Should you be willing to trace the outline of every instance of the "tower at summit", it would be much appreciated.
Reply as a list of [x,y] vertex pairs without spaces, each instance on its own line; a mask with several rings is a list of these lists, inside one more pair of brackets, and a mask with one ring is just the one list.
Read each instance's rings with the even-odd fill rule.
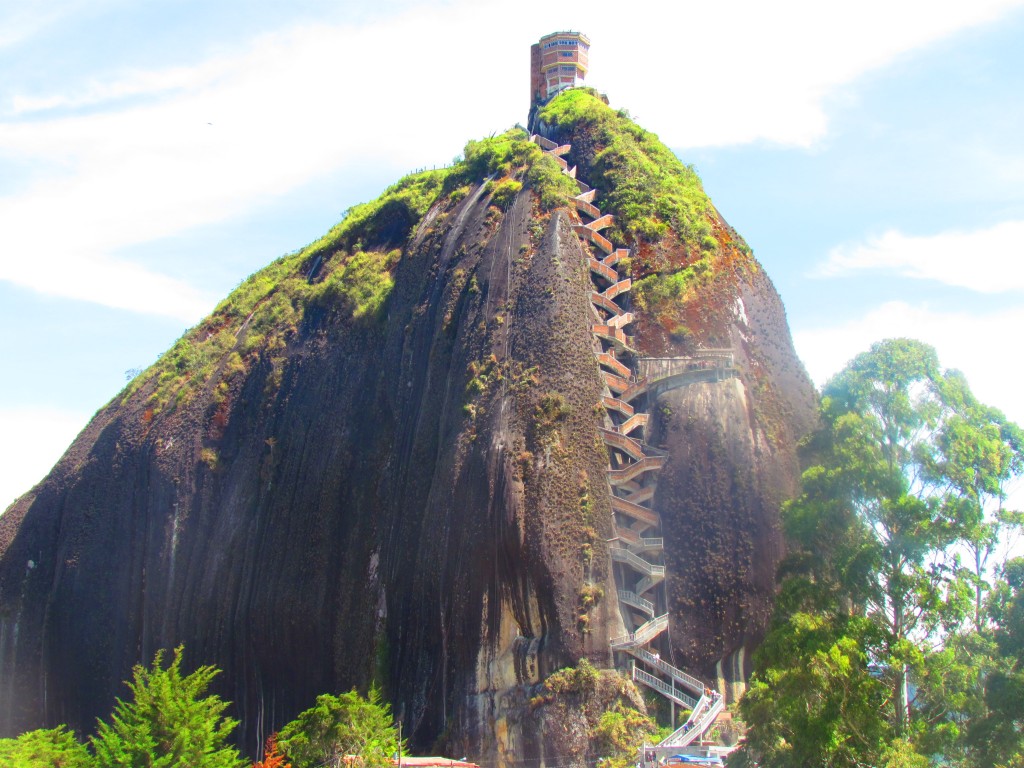
[[531,45],[531,104],[535,104],[545,102],[564,89],[582,84],[588,70],[588,59],[590,40],[583,33],[572,31],[560,31],[543,36],[539,42]]

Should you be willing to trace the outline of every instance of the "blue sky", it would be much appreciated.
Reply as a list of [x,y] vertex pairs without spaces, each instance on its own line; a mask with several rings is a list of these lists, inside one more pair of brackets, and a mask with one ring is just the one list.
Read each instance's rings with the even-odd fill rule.
[[[6,374],[0,380],[0,508],[40,480],[88,418],[124,386],[126,369],[145,367],[250,272],[320,236],[352,204],[373,198],[397,177],[416,168],[445,164],[468,140],[502,130],[527,117],[529,44],[550,30],[581,29],[593,39],[590,81],[696,167],[719,210],[746,238],[782,294],[801,358],[818,384],[876,339],[912,335],[936,345],[944,364],[963,369],[980,397],[1024,423],[1019,387],[1024,370],[1014,343],[1024,321],[1024,0],[824,3],[808,1],[629,4],[548,2],[531,12],[490,0],[348,2],[235,0],[51,0],[0,4],[0,349]],[[475,51],[480,62],[464,67],[462,57]]]

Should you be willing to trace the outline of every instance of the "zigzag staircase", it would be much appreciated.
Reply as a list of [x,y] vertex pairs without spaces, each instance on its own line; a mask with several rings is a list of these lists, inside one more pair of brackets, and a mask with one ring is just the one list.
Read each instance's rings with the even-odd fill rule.
[[651,506],[659,472],[669,457],[643,440],[650,414],[639,411],[634,402],[652,402],[658,393],[700,381],[719,380],[736,374],[731,350],[709,350],[689,358],[641,358],[623,329],[633,322],[633,316],[621,303],[628,300],[632,279],[620,276],[617,265],[630,256],[630,249],[617,247],[600,232],[614,226],[614,216],[602,213],[594,204],[599,192],[576,177],[576,167],[570,168],[565,158],[571,151],[571,144],[560,145],[536,134],[530,139],[556,160],[567,175],[576,180],[580,193],[571,201],[583,222],[574,226],[577,236],[592,247],[588,262],[593,285],[591,299],[596,319],[592,326],[595,354],[607,387],[602,402],[606,410],[606,427],[599,430],[609,454],[608,480],[612,495],[614,533],[609,552],[615,568],[620,610],[624,622],[632,631],[611,641],[612,650],[631,656],[632,680],[651,688],[675,705],[691,710],[686,722],[660,743],[659,747],[686,747],[706,732],[724,708],[724,699],[704,682],[663,661],[651,645],[668,629],[667,605],[660,516]]

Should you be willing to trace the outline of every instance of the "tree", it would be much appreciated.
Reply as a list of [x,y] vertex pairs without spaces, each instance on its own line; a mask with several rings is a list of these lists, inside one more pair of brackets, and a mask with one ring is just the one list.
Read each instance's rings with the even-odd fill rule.
[[7,768],[92,768],[92,760],[86,749],[64,725],[50,730],[38,730],[25,733],[14,739],[0,739],[0,766]]
[[617,701],[612,708],[603,712],[593,733],[601,756],[597,764],[602,768],[628,768],[636,763],[638,751],[657,731],[657,727],[652,718],[636,709]]
[[278,735],[275,733],[269,736],[266,741],[263,760],[255,762],[252,768],[292,768],[290,763],[285,762],[285,755],[279,752]]
[[[970,666],[970,652],[985,640],[960,634],[968,616],[974,628],[983,624],[978,594],[985,568],[984,557],[969,579],[959,562],[959,546],[984,553],[994,535],[987,507],[1001,499],[1003,482],[1021,470],[1019,430],[996,411],[976,402],[961,374],[941,370],[934,350],[918,341],[899,339],[881,342],[853,360],[822,392],[820,428],[803,445],[806,468],[800,495],[785,507],[782,518],[791,550],[780,569],[782,587],[770,633],[756,659],[752,685],[740,708],[749,727],[747,742],[768,766],[814,765],[914,765],[917,745],[949,743],[960,738],[963,719],[979,716],[981,666]],[[910,679],[931,693],[910,700]]]
[[977,633],[984,629],[983,604],[987,585],[985,579],[987,567],[1003,532],[1009,526],[1021,526],[1020,514],[1003,509],[1006,481],[1021,473],[1024,463],[1024,433],[998,410],[978,403],[961,373],[954,371],[946,374],[941,382],[943,400],[953,412],[945,420],[936,442],[936,453],[930,469],[936,481],[947,483],[947,504],[951,505],[950,515],[960,528],[961,538],[968,550],[972,585],[974,589],[974,628]]
[[1017,767],[1024,766],[1024,557],[1008,562],[1004,569],[1004,581],[994,598],[995,638],[1001,652],[1006,656],[1007,666],[990,674],[985,681],[985,701],[989,710],[986,716],[971,724],[966,740],[978,750],[979,757],[975,765]]
[[871,671],[868,661],[871,648],[878,645],[874,626],[863,618],[813,612],[797,611],[778,621],[755,656],[755,676],[741,703],[741,714],[749,726],[744,746],[758,756],[762,764],[776,768],[799,768],[810,765],[856,767],[879,756],[892,733],[878,711],[884,707],[887,693],[883,684]]
[[109,722],[100,722],[92,745],[98,764],[106,768],[240,768],[242,760],[237,750],[226,743],[229,736],[239,722],[223,715],[229,704],[215,695],[204,695],[219,670],[211,666],[202,666],[186,676],[181,671],[183,648],[179,645],[170,666],[163,668],[164,651],[158,651],[150,669],[137,665],[133,670],[133,680],[127,683],[133,697],[130,703],[119,699]]
[[366,699],[353,690],[338,696],[325,694],[318,697],[314,706],[303,712],[279,732],[279,744],[296,768],[318,768],[322,766],[340,768],[346,756],[355,755],[362,758],[361,765],[371,768],[390,768],[392,756],[400,751],[399,737],[393,723],[389,704],[383,702],[379,689],[372,685]]

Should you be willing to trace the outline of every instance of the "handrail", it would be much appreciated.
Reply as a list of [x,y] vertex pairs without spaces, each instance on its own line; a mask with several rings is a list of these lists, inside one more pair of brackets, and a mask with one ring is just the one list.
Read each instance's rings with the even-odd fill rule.
[[630,384],[628,380],[622,377],[606,371],[601,372],[605,383],[613,393],[620,393],[625,391],[629,388]]
[[637,376],[641,379],[655,380],[694,371],[700,371],[712,368],[725,368],[734,366],[734,356],[732,350],[706,350],[692,356],[668,358],[661,358],[641,357],[636,360]]
[[611,316],[615,316],[623,314],[625,310],[620,307],[610,298],[603,293],[595,290],[591,292],[591,301],[595,306],[608,312]]
[[603,262],[610,267],[613,266],[623,259],[628,258],[630,253],[629,249],[623,248],[616,249],[603,260]]
[[649,576],[645,576],[638,582],[634,586],[634,590],[639,594],[644,594],[665,579],[665,574],[654,574]]
[[613,284],[619,282],[619,276],[615,269],[601,261],[592,257],[589,260],[589,267],[591,271],[600,275]]
[[615,283],[602,292],[602,295],[609,299],[613,299],[620,294],[630,290],[631,288],[632,282],[631,278],[626,278]]
[[644,472],[660,470],[666,462],[666,456],[649,456],[620,469],[609,469],[607,473],[609,481],[614,485],[626,483]]
[[629,647],[645,644],[665,630],[668,626],[668,613],[652,619],[639,627],[632,633],[612,639],[611,644],[614,649],[625,649]]
[[691,708],[697,706],[697,701],[656,677],[638,668],[634,667],[632,676],[634,680],[642,683],[658,691],[670,699],[683,706]]
[[618,373],[621,377],[628,377],[630,374],[630,369],[620,361],[610,354],[603,352],[597,355],[599,364],[607,367]]
[[682,747],[687,746],[706,731],[713,723],[718,714],[724,709],[724,702],[720,696],[714,695],[709,702],[707,696],[702,696],[687,721],[678,729],[663,740],[658,746]]
[[640,557],[628,549],[621,547],[610,547],[611,560],[629,565],[639,572],[649,576],[664,576],[665,572],[665,566],[651,563]]
[[614,428],[622,434],[628,434],[638,427],[647,426],[651,414],[645,413],[635,413]]
[[644,598],[629,590],[618,590],[618,596],[620,601],[639,609],[653,617],[655,609],[654,603]]
[[678,682],[691,690],[701,694],[709,687],[702,681],[684,672],[646,650],[637,648],[628,651],[634,656],[647,664],[672,677]]
[[627,496],[621,499],[629,503],[639,505],[646,501],[652,500],[654,495],[655,490],[654,486],[645,486],[634,491]]
[[[597,336],[609,342],[625,349],[631,352],[630,339],[622,330],[605,324],[595,324],[591,326],[592,332]],[[630,399],[638,395],[637,389],[639,385],[634,385],[630,387]]]
[[590,216],[595,220],[600,218],[601,214],[599,209],[591,203],[587,201],[581,200],[577,197],[571,199],[571,201],[578,211],[588,214]]
[[602,402],[605,408],[610,410],[614,410],[625,416],[630,417],[636,415],[632,406],[625,402],[611,396],[602,396]]
[[627,548],[636,553],[645,552],[654,550],[656,551],[664,549],[664,541],[663,537],[641,537],[637,542],[627,545]]
[[531,135],[531,141],[539,146],[544,150],[548,150],[555,149],[558,145],[554,142],[538,134]]
[[578,236],[588,240],[598,246],[604,253],[609,254],[615,249],[610,241],[594,230],[585,225],[579,225],[574,225],[574,229]]
[[612,508],[614,512],[619,512],[643,523],[648,527],[656,527],[660,525],[660,517],[658,513],[639,504],[613,495],[611,500],[612,502]]
[[595,218],[594,220],[584,225],[595,232],[614,225],[615,217],[611,214],[605,214]]
[[612,316],[606,322],[609,326],[621,329],[624,326],[630,324],[634,321],[634,315],[629,312],[623,312],[623,313]]
[[648,453],[642,443],[634,438],[622,434],[616,431],[610,430],[603,428],[598,429],[606,445],[613,447],[623,452],[632,459],[637,461],[643,459]]

